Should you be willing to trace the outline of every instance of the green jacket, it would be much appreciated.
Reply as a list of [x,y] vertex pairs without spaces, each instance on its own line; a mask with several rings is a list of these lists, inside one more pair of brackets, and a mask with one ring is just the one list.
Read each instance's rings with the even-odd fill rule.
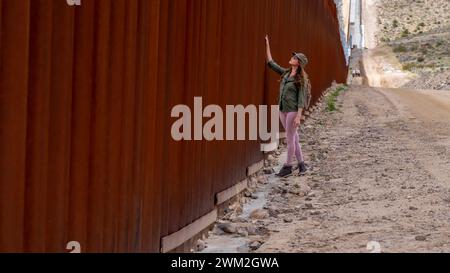
[[280,112],[286,113],[291,112],[298,112],[299,109],[305,108],[305,93],[304,86],[298,87],[295,83],[294,78],[288,75],[289,69],[283,68],[273,61],[267,63],[270,68],[281,76],[283,76],[281,81],[280,88],[279,100]]

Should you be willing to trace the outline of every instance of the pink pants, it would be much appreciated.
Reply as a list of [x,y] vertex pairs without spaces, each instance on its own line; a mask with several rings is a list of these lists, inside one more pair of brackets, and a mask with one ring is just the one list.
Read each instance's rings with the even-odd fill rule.
[[298,127],[295,126],[294,122],[296,117],[298,113],[296,112],[292,112],[286,113],[280,112],[280,119],[286,132],[287,144],[288,151],[287,156],[287,161],[286,165],[292,165],[294,153],[296,157],[298,162],[299,163],[304,162],[304,159],[301,147],[299,141]]

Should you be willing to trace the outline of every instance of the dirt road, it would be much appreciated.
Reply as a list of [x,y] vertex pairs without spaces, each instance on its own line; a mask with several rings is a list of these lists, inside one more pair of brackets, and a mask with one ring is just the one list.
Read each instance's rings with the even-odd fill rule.
[[396,57],[391,48],[384,46],[372,49],[363,51],[363,63],[367,84],[373,87],[379,87],[398,88],[408,83],[417,77],[412,73],[402,70],[402,66]]
[[[450,252],[450,92],[438,91],[419,91],[399,89],[382,89],[354,86],[339,98],[341,105],[340,112],[330,114],[320,112],[306,124],[303,130],[303,142],[307,156],[313,167],[313,171],[304,177],[293,177],[278,181],[270,193],[267,207],[273,216],[266,223],[271,235],[258,251],[264,252],[367,252],[367,243],[371,241],[379,242],[383,252]],[[290,193],[289,188],[302,183],[311,187],[312,191],[307,197],[301,197]]]
[[377,8],[378,0],[362,0],[362,18],[364,25],[365,47],[371,49],[377,47],[377,40],[375,35],[377,32]]

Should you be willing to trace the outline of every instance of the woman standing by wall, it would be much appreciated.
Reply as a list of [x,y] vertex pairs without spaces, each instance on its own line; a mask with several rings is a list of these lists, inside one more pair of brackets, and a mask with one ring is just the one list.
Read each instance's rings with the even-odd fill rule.
[[286,131],[288,153],[287,162],[276,176],[283,177],[291,176],[293,169],[292,165],[294,154],[298,162],[299,173],[303,175],[307,170],[299,140],[298,127],[300,126],[303,110],[309,107],[311,95],[310,90],[310,83],[305,68],[308,63],[308,58],[303,54],[294,52],[289,62],[290,69],[284,68],[277,64],[272,58],[270,46],[269,37],[266,35],[266,49],[268,66],[281,76],[280,85],[279,103],[280,111],[280,119]]

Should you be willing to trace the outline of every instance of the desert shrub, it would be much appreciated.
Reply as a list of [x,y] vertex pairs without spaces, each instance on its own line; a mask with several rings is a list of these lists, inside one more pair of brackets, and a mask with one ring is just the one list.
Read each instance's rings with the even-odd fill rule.
[[407,52],[407,48],[406,47],[402,45],[399,45],[395,47],[394,50],[395,53],[403,53]]
[[396,20],[394,20],[392,24],[393,26],[393,28],[397,28],[399,26],[399,22]]
[[413,63],[406,63],[408,64],[404,64],[402,68],[402,69],[406,71],[410,71],[417,66]]
[[401,34],[401,36],[402,38],[407,37],[410,33],[408,29],[404,29]]
[[328,95],[326,103],[327,103],[327,108],[326,108],[328,112],[333,112],[337,110],[337,106],[336,105],[337,101],[337,97],[343,92],[347,91],[348,90],[348,86],[344,85],[338,85],[335,90]]

